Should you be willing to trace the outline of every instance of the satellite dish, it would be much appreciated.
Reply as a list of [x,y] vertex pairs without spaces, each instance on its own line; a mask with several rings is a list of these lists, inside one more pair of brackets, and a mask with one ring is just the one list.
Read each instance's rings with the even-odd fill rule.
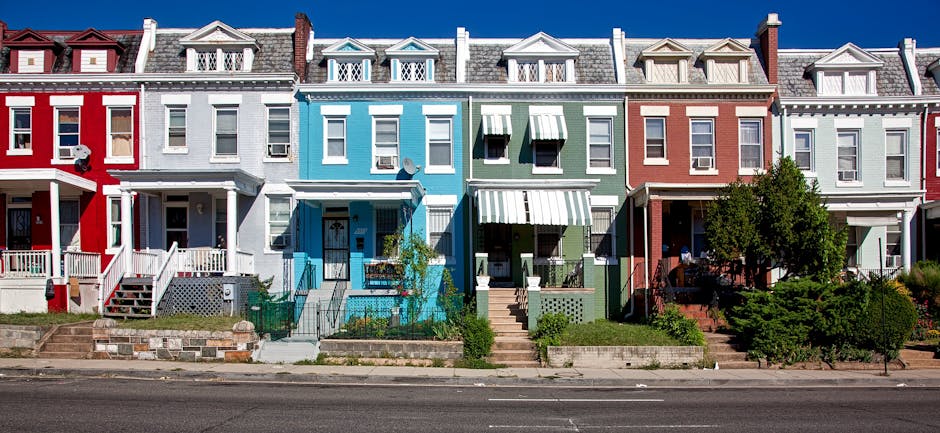
[[79,144],[73,149],[73,154],[76,159],[86,159],[90,156],[91,152],[90,148],[83,144]]
[[410,175],[414,175],[420,168],[420,166],[416,166],[413,160],[409,158],[404,158],[402,161],[402,167],[405,172]]

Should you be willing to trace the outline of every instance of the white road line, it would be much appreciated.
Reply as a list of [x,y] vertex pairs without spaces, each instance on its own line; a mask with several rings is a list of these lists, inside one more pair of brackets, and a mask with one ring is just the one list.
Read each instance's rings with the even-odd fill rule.
[[566,398],[489,398],[488,401],[499,402],[497,401],[504,402],[664,402],[664,399],[588,399]]
[[569,425],[489,425],[488,428],[493,429],[539,429],[544,430],[548,429],[563,430],[579,430],[616,429],[649,429],[653,428],[660,429],[704,429],[719,428],[719,425],[619,425],[603,426],[581,425],[576,427]]

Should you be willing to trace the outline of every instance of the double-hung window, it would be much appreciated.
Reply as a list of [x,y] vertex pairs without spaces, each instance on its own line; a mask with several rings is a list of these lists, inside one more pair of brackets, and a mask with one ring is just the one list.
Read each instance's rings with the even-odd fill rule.
[[694,258],[698,258],[702,256],[702,252],[708,250],[706,243],[705,218],[705,210],[701,208],[697,208],[692,210],[692,248],[691,252]]
[[[388,252],[385,249],[387,238],[394,243],[395,236],[399,226],[399,222],[398,218],[399,214],[397,208],[375,208],[375,255],[378,257],[385,257]],[[392,250],[391,255],[397,257],[397,245],[390,245]]]
[[238,156],[238,108],[229,106],[215,106],[214,156],[225,158],[234,158]]
[[762,169],[763,157],[762,151],[763,149],[762,119],[741,119],[739,123],[739,141],[740,169]]
[[534,161],[534,166],[541,168],[560,168],[560,162],[561,140],[534,140],[532,142]]
[[108,110],[108,157],[114,158],[127,159],[133,157],[133,111],[131,107],[124,107],[110,106]]
[[291,203],[291,197],[287,196],[268,196],[268,222],[267,226],[268,230],[268,250],[277,251],[289,250],[292,246],[291,219],[292,208]]
[[814,172],[814,130],[810,129],[798,129],[794,131],[794,156],[796,164],[800,170]]
[[452,119],[448,117],[431,117],[427,119],[428,155],[428,167],[429,173],[435,169],[453,170],[453,146]]
[[837,170],[838,181],[843,182],[856,182],[859,180],[858,171],[858,157],[859,131],[855,130],[837,130],[837,141],[838,163]]
[[484,137],[485,147],[485,159],[491,161],[508,160],[508,136],[504,135],[487,135]]
[[11,133],[10,150],[14,152],[26,152],[31,150],[31,136],[32,129],[31,118],[31,107],[15,107],[11,109]]
[[645,118],[645,145],[646,159],[666,159],[665,123],[665,118]]
[[290,106],[267,106],[267,135],[268,139],[267,148],[267,158],[288,158],[290,154],[291,140],[291,129]]
[[324,136],[325,156],[325,162],[334,161],[341,161],[345,162],[347,160],[346,147],[346,117],[324,117],[324,126],[325,132]]
[[590,250],[595,256],[595,258],[609,258],[613,256],[613,238],[614,226],[613,221],[614,209],[607,207],[596,208],[596,207],[591,209],[592,215],[592,221],[590,239]]
[[691,158],[692,168],[696,170],[712,170],[716,167],[715,160],[715,146],[714,123],[713,119],[693,119],[691,122]]
[[448,207],[429,206],[427,211],[428,213],[428,227],[430,246],[436,251],[439,256],[445,257],[453,257],[453,230],[452,226],[453,210],[449,205]]
[[166,151],[185,151],[187,147],[187,106],[170,106],[166,108],[167,126]]
[[80,249],[80,234],[79,230],[80,210],[80,204],[78,199],[64,199],[60,201],[59,213],[60,217],[60,248],[64,251]]
[[612,118],[588,118],[588,146],[589,168],[605,168],[609,169],[613,167]]
[[108,197],[108,218],[109,224],[107,241],[108,248],[118,248],[122,245],[121,230],[121,201],[120,197]]
[[906,180],[906,169],[907,130],[889,130],[885,132],[886,144],[886,180],[893,181],[902,181]]
[[80,107],[56,107],[55,111],[56,125],[56,134],[55,139],[56,153],[56,157],[60,159],[74,159],[72,151],[79,144],[80,128]]
[[562,234],[563,226],[549,225],[535,225],[536,243],[536,257],[544,259],[555,258],[560,258],[562,255]]
[[214,216],[215,244],[216,248],[226,248],[227,224],[227,200],[223,198],[216,198],[214,201]]
[[377,170],[386,170],[391,171],[396,170],[399,166],[399,119],[396,117],[375,117],[373,121],[374,132],[373,137],[374,168]]

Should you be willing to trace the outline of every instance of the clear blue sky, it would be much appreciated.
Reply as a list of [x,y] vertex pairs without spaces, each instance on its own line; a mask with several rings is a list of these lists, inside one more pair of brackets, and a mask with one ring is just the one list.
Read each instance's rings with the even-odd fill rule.
[[180,0],[103,2],[0,0],[0,17],[10,28],[59,29],[139,29],[144,17],[156,18],[160,27],[201,27],[217,18],[236,27],[291,27],[295,12],[305,12],[311,19],[318,36],[330,38],[350,36],[359,38],[378,37],[403,38],[412,35],[425,38],[453,37],[457,26],[467,27],[473,37],[526,37],[541,30],[558,37],[609,37],[612,27],[625,29],[628,37],[750,37],[759,22],[769,12],[779,12],[782,23],[780,45],[784,48],[834,48],[850,41],[860,46],[872,48],[894,47],[904,37],[915,37],[920,47],[940,47],[940,30],[935,24],[940,15],[940,0],[924,0],[912,2],[877,0],[838,1],[830,0],[803,1],[735,0],[704,1],[674,0],[668,1],[588,0],[559,1],[553,0],[388,1],[359,0],[287,2],[231,0]]

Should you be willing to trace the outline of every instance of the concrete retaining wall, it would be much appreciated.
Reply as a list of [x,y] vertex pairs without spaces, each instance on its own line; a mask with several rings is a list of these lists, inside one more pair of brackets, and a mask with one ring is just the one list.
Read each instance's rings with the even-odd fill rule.
[[260,339],[253,330],[239,331],[192,331],[146,330],[94,327],[93,334],[95,345],[93,357],[97,359],[128,359],[151,360],[246,362],[250,361],[252,352]]
[[695,367],[701,362],[704,356],[704,348],[695,346],[549,346],[548,351],[549,365],[553,367],[614,368],[640,368],[657,365],[663,367]]
[[320,341],[320,351],[328,356],[340,357],[347,356],[355,356],[371,358],[391,357],[429,359],[458,359],[462,357],[463,351],[463,343],[458,341],[424,341],[402,340],[357,340],[325,339]]
[[16,325],[0,325],[0,349],[21,348],[35,349],[38,342],[49,328],[47,327]]

